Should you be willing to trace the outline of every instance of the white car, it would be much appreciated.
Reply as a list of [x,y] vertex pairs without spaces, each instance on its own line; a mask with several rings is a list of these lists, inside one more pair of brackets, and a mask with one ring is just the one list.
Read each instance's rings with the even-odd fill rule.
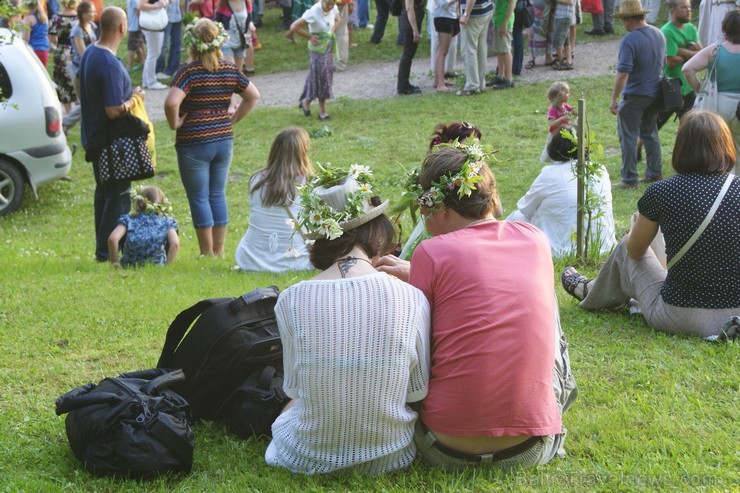
[[37,187],[65,176],[70,171],[72,156],[62,129],[62,109],[53,84],[46,70],[32,51],[23,41],[20,34],[0,27],[0,215],[11,213],[18,208],[24,196],[25,184],[29,185],[38,199]]

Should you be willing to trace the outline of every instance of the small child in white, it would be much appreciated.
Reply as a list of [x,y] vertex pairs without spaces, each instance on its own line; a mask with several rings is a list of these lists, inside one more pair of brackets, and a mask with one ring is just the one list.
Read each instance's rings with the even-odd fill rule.
[[554,134],[564,127],[574,127],[575,123],[570,123],[570,118],[576,116],[576,111],[567,103],[569,96],[569,85],[565,82],[554,82],[547,91],[547,98],[550,104],[547,114],[549,131],[545,146],[540,157],[540,162],[545,162],[550,161],[547,150],[547,148]]
[[[171,216],[172,206],[159,187],[141,185],[131,188],[132,211],[128,214],[120,216],[118,225],[110,235],[108,240],[109,258],[114,267],[137,267],[149,263],[157,265],[170,264],[174,261],[179,250],[179,238],[177,232],[177,221]],[[118,255],[119,244],[125,238],[120,265]]]

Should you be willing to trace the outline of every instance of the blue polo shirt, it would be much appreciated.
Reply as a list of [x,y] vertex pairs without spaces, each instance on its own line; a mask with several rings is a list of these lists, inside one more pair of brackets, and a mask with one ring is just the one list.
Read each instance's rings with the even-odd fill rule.
[[85,49],[82,57],[78,74],[80,84],[81,122],[81,139],[83,147],[87,149],[95,131],[102,129],[107,125],[108,118],[105,112],[105,107],[113,107],[122,105],[132,94],[132,83],[127,71],[122,62],[107,49],[98,47],[97,44],[92,44]]

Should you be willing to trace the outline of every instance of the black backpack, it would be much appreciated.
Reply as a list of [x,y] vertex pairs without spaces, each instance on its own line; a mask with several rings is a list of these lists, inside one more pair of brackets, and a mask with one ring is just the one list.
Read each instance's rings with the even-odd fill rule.
[[241,438],[247,439],[252,436],[271,436],[271,425],[281,412],[284,406],[290,399],[283,391],[283,375],[270,365],[249,375],[241,385],[228,396],[223,405],[217,414],[218,420],[225,424],[228,430]]
[[189,401],[195,419],[216,419],[219,410],[225,401],[246,379],[249,375],[270,366],[282,372],[282,347],[273,310],[279,293],[277,286],[256,289],[237,298],[223,298],[203,300],[180,313],[170,325],[158,364],[159,368],[181,368],[188,379],[172,388]]
[[148,478],[167,472],[190,472],[193,459],[194,439],[190,426],[192,419],[187,401],[167,388],[185,378],[181,370],[152,369],[120,375],[116,378],[106,378],[96,385],[91,383],[75,388],[56,400],[56,415],[68,413],[65,421],[67,436],[75,456],[83,462],[85,469],[94,474],[134,478]]

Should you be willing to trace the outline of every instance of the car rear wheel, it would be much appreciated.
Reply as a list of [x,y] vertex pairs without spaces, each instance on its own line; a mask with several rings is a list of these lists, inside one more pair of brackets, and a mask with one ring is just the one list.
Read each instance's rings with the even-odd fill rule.
[[10,162],[0,159],[0,216],[8,214],[15,211],[20,205],[23,198],[25,184],[21,172]]

